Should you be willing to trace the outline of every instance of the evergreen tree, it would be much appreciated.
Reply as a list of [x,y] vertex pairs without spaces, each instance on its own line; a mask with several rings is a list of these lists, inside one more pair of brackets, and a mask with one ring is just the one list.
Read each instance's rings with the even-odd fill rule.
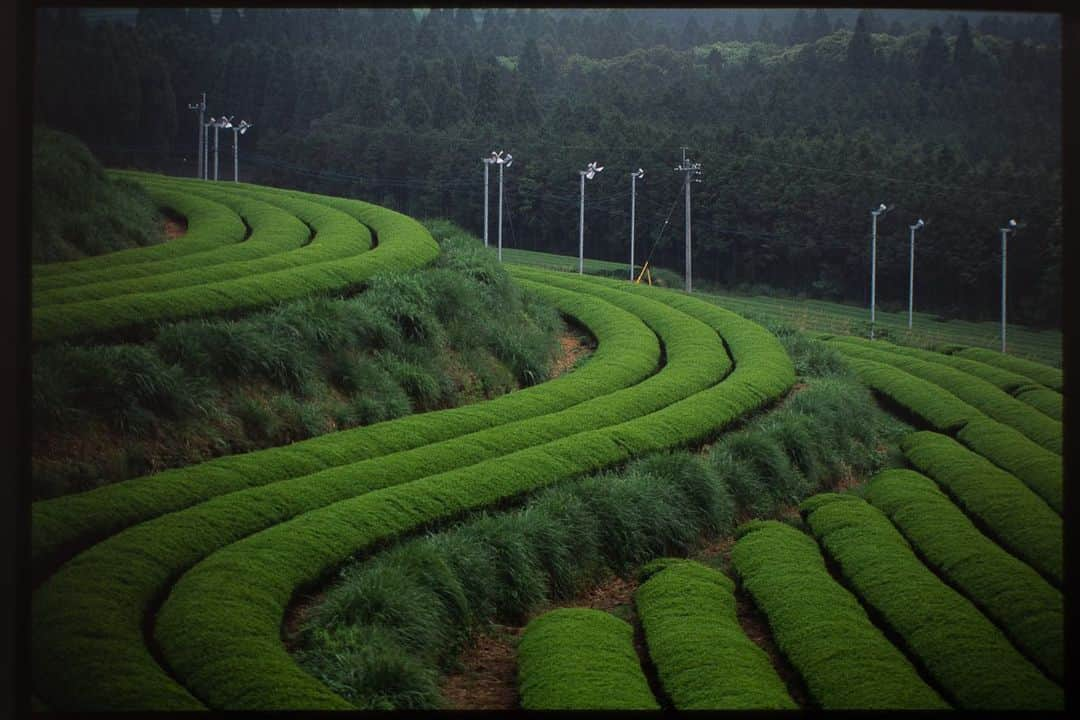
[[519,58],[517,68],[522,77],[530,83],[535,84],[539,82],[542,72],[542,59],[535,39],[530,36],[526,41]]
[[794,16],[788,35],[788,44],[795,44],[804,43],[811,40],[811,30],[809,18],[805,10],[800,8]]
[[823,9],[819,8],[815,10],[810,26],[810,40],[816,40],[831,33],[831,29],[827,15]]
[[742,12],[738,12],[735,19],[733,27],[733,36],[735,41],[742,42],[749,42],[749,33]]
[[872,42],[867,27],[866,17],[861,12],[857,19],[854,32],[851,37],[847,50],[847,63],[852,72],[857,76],[865,76],[871,74],[874,57]]
[[961,18],[953,55],[953,62],[957,69],[961,75],[967,74],[972,68],[974,52],[974,45],[969,26],[966,18]]
[[933,26],[930,31],[927,41],[922,50],[919,62],[919,76],[921,81],[925,83],[941,77],[948,63],[948,49],[942,31],[939,27]]
[[477,98],[474,112],[474,116],[478,124],[494,124],[500,115],[500,107],[496,69],[491,65],[486,63],[479,76]]

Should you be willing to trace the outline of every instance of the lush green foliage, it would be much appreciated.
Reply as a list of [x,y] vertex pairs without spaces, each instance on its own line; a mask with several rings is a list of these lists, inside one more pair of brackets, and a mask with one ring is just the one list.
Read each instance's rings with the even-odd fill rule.
[[[165,207],[174,208],[187,219],[188,231],[182,236],[164,243],[146,247],[137,247],[69,262],[34,265],[33,287],[37,291],[53,291],[59,288],[107,279],[112,272],[124,273],[120,268],[178,258],[240,243],[246,236],[247,228],[237,213],[224,205],[209,199],[187,195],[182,190],[154,192],[155,201]],[[118,178],[145,187],[131,176],[119,176]]]
[[585,608],[566,608],[552,611],[530,622],[522,634],[518,650],[519,685],[522,708],[526,710],[551,710],[562,709],[585,710],[658,710],[659,706],[652,695],[633,646],[633,630],[628,623],[602,611]]
[[946,436],[930,432],[916,432],[904,438],[901,445],[906,457],[919,471],[935,480],[966,514],[973,518],[980,528],[1007,550],[1038,571],[1057,587],[1063,587],[1063,525],[1061,517],[1018,479]]
[[[474,239],[446,238],[438,260],[425,267],[369,281],[364,293],[348,298],[311,298],[293,301],[234,320],[219,318],[181,321],[162,325],[148,344],[69,346],[65,341],[40,347],[33,357],[35,441],[33,476],[35,500],[144,475],[150,468],[195,463],[224,451],[241,452],[302,440],[323,433],[473,401],[546,380],[560,322],[556,309],[514,283],[491,255],[476,247]],[[120,464],[84,439],[112,428],[129,462]],[[143,363],[108,365],[137,354]],[[63,453],[48,449],[68,443],[78,448]],[[646,338],[640,353],[656,343]]]
[[[98,271],[80,273],[74,277],[47,278],[34,284],[33,306],[87,301],[140,292],[158,292],[169,289],[236,278],[268,269],[277,269],[293,265],[281,262],[293,256],[288,251],[302,248],[309,240],[311,229],[296,216],[277,206],[215,188],[213,192],[184,187],[172,182],[159,182],[139,176],[120,176],[133,178],[164,206],[187,217],[198,214],[190,209],[193,205],[197,208],[200,200],[212,201],[233,210],[251,231],[244,241],[171,259],[105,268]],[[261,263],[243,262],[261,258]]]
[[[225,280],[208,281],[217,271],[212,267],[193,272],[203,283],[150,292],[34,308],[32,322],[35,342],[111,330],[157,321],[247,309],[322,292],[341,291],[365,281],[377,273],[416,267],[431,261],[439,253],[435,242],[419,222],[389,210],[357,201],[312,196],[292,191],[253,190],[256,198],[269,199],[293,212],[324,236],[324,242],[314,242],[297,249],[300,264]],[[380,239],[377,251],[366,253],[373,232]],[[152,248],[177,247],[177,243]],[[262,263],[262,258],[248,262]]]
[[1061,458],[1039,446],[1012,428],[992,420],[939,386],[891,365],[846,354],[849,364],[863,382],[939,432],[954,435],[968,447],[1020,479],[1060,513],[1062,509],[1062,475]]
[[924,683],[900,650],[890,643],[867,615],[857,599],[831,577],[815,541],[793,527],[774,521],[753,521],[740,528],[739,537],[732,550],[732,563],[743,585],[766,616],[778,646],[804,680],[813,701],[823,709],[940,709],[948,707],[935,691]]
[[1044,448],[1060,455],[1062,446],[1062,431],[1060,422],[1054,421],[1031,406],[1018,400],[992,384],[963,370],[924,360],[902,352],[894,352],[894,345],[853,338],[828,341],[844,354],[890,365],[941,387],[994,420],[1014,428],[1028,438]]
[[35,125],[33,129],[31,156],[33,171],[31,178],[32,213],[30,251],[32,263],[46,263],[75,260],[85,255],[96,255],[136,246],[147,246],[164,240],[160,217],[152,199],[137,185],[109,178],[86,146],[73,136]]
[[[298,660],[305,669],[358,707],[370,707],[385,698],[391,707],[409,707],[407,698],[438,695],[433,676],[450,662],[468,637],[490,621],[518,622],[548,602],[570,599],[610,571],[620,572],[665,552],[685,552],[702,532],[727,534],[733,526],[734,505],[721,478],[700,458],[686,452],[654,455],[633,462],[623,472],[598,474],[580,481],[542,491],[519,511],[474,517],[452,528],[403,543],[342,571],[341,578],[309,616]],[[416,686],[392,685],[396,697],[388,698],[384,688],[370,687],[363,680],[377,673],[381,662],[362,647],[369,636],[387,637],[431,673],[410,675]]]
[[1043,385],[1059,392],[1063,390],[1063,374],[1060,369],[1051,367],[1032,361],[1014,357],[982,348],[970,347],[968,348],[949,348],[944,351],[1005,369],[1030,378],[1033,382]]
[[1064,678],[1064,609],[1062,595],[1033,570],[983,535],[930,479],[909,470],[896,469],[883,472],[872,480],[863,497],[885,514],[912,545],[915,551],[947,582],[961,592],[999,626],[1016,646],[1060,684]]
[[[1055,420],[1061,421],[1062,398],[1060,393],[1032,382],[1030,378],[1007,369],[959,356],[877,341],[874,346],[887,348],[889,352],[908,356],[946,366],[985,380],[1001,390],[1034,407],[1041,412]],[[842,342],[866,343],[863,339],[846,336],[833,336],[823,335],[819,338]]]
[[[857,302],[865,301],[871,209],[883,200],[934,220],[917,239],[916,303],[946,315],[997,318],[1000,269],[996,229],[1006,207],[1022,207],[1027,224],[1010,259],[1010,318],[1054,323],[1061,305],[1061,23],[1054,15],[982,16],[976,28],[949,12],[911,16],[897,11],[828,10],[809,34],[797,26],[795,10],[458,10],[268,9],[224,13],[216,24],[208,9],[141,8],[135,23],[89,23],[81,16],[43,10],[38,19],[36,111],[43,122],[80,134],[112,165],[168,166],[172,173],[194,175],[195,114],[185,108],[207,91],[210,114],[234,108],[256,124],[241,140],[240,173],[256,181],[371,199],[414,216],[445,215],[478,233],[483,222],[478,159],[499,145],[521,160],[506,171],[506,245],[576,254],[577,170],[587,147],[609,168],[588,192],[587,239],[589,256],[623,262],[629,225],[626,171],[641,166],[649,173],[637,191],[638,258],[655,248],[654,265],[682,269],[682,249],[676,222],[656,241],[681,183],[671,170],[684,143],[708,173],[694,208],[696,279],[774,286]],[[878,301],[899,306],[906,300],[908,220],[892,213],[878,224]],[[222,174],[233,176],[225,155]]]
[[951,701],[959,707],[969,709],[1063,709],[1064,692],[1018,652],[1003,635],[974,605],[940,580],[919,560],[903,537],[882,513],[853,495],[824,494],[808,500],[800,507],[805,519],[826,552],[855,592],[883,618]]
[[[561,410],[636,383],[655,369],[660,353],[656,337],[635,317],[602,301],[579,297],[572,293],[534,286],[538,293],[590,328],[599,340],[599,347],[587,367],[539,387],[529,388],[482,404],[446,410],[336,433],[292,445],[213,460],[194,467],[181,468],[96,489],[86,493],[35,503],[32,511],[31,556],[35,565],[54,563],[57,554],[68,553],[135,524],[227,493],[338,468],[342,477],[353,477],[348,465],[392,453],[406,451],[511,422]],[[528,442],[528,438],[501,437],[503,442]]]
[[735,613],[734,584],[721,573],[694,562],[661,560],[645,566],[642,572],[643,582],[635,593],[634,599],[649,654],[664,689],[676,709],[795,709],[794,704],[764,651],[743,633]]

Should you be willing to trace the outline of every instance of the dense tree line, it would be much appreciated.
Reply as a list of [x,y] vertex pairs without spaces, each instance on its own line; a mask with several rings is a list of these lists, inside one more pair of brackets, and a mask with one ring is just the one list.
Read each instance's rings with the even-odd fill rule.
[[[638,187],[638,256],[681,272],[683,219],[677,166],[682,145],[704,166],[703,184],[693,186],[695,278],[727,285],[762,285],[862,303],[869,294],[870,209],[883,201],[896,208],[879,223],[878,301],[906,305],[908,226],[921,216],[930,224],[918,235],[916,307],[950,316],[986,319],[998,314],[1001,224],[1013,215],[1027,221],[1010,246],[1010,319],[1051,325],[1060,322],[1061,256],[1061,75],[1056,23],[1043,16],[982,16],[973,26],[964,16],[942,14],[932,27],[901,13],[835,11],[795,10],[781,14],[719,11],[432,10],[233,10],[140,8],[135,23],[87,22],[76,10],[38,11],[35,119],[79,135],[107,162],[193,174],[197,115],[186,109],[205,90],[211,114],[232,113],[256,123],[242,142],[242,179],[367,198],[419,216],[445,216],[477,232],[482,229],[481,156],[497,148],[513,152],[516,162],[506,174],[506,245],[576,253],[579,168],[596,159],[608,169],[587,186],[586,254],[616,261],[627,257],[630,170],[642,166],[649,173]],[[231,162],[231,132],[222,139]]]

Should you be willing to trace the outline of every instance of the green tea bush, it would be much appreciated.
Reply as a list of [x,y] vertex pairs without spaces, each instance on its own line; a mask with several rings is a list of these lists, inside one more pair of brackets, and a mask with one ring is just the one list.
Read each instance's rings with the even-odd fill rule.
[[[398,420],[396,424],[357,428],[294,445],[208,461],[196,467],[178,469],[101,488],[89,493],[35,503],[32,512],[32,559],[37,566],[67,549],[79,548],[136,523],[195,504],[216,495],[413,448],[565,408],[639,381],[655,369],[660,353],[656,336],[637,318],[606,303],[588,299],[563,291],[534,286],[535,290],[590,327],[601,342],[588,367],[540,387],[526,389],[485,403]],[[353,402],[354,410],[364,416],[386,418],[403,405],[404,393],[398,395],[388,387],[388,376],[382,374],[368,384],[375,392],[366,399]]]
[[1033,382],[1043,385],[1058,392],[1063,391],[1063,374],[1061,370],[1036,362],[1012,356],[984,348],[970,347],[966,348],[948,348],[943,352],[954,353],[962,357],[999,367],[1030,378]]
[[903,439],[901,447],[909,462],[922,473],[934,479],[962,510],[999,544],[1035,569],[1057,587],[1063,587],[1063,526],[1061,517],[1039,497],[1019,480],[949,437],[931,432],[915,432]]
[[930,362],[903,352],[894,352],[894,347],[886,343],[873,344],[869,342],[852,338],[842,341],[829,341],[849,356],[859,357],[891,365],[943,388],[989,417],[1012,427],[1044,448],[1060,455],[1062,443],[1061,423],[1049,418],[1029,405],[1018,400],[989,382],[959,369],[936,362]]
[[518,668],[521,705],[524,710],[550,710],[563,709],[586,710],[658,710],[659,706],[650,690],[633,646],[633,630],[628,623],[602,611],[583,608],[554,610],[532,621],[522,634],[518,650]]
[[1038,445],[1013,428],[994,421],[941,387],[888,364],[846,354],[849,364],[863,382],[939,432],[954,435],[964,444],[1020,479],[1060,513],[1062,509],[1062,470],[1060,457]]
[[902,536],[881,512],[854,496],[829,494],[812,497],[801,509],[808,525],[854,591],[896,632],[907,649],[956,705],[968,709],[1063,709],[1064,693],[1014,648],[1002,633],[968,600],[937,578],[916,556]]
[[35,125],[32,132],[30,190],[32,201],[30,208],[32,214],[30,246],[31,261],[35,264],[35,275],[44,272],[45,264],[76,260],[82,255],[95,255],[137,246],[148,246],[162,241],[161,219],[153,201],[142,188],[133,183],[110,178],[84,144],[69,134]]
[[888,516],[923,559],[952,586],[960,591],[1001,628],[1016,646],[1060,684],[1064,677],[1064,610],[1062,595],[1033,570],[983,535],[930,479],[909,470],[895,469],[878,474],[869,484],[865,499]]
[[803,679],[813,703],[823,709],[942,709],[948,706],[938,693],[924,682],[901,651],[892,645],[867,615],[857,599],[832,578],[814,540],[793,527],[774,521],[753,521],[741,527],[730,557],[742,584],[766,617],[779,649]]
[[646,647],[665,692],[677,710],[714,709],[795,709],[795,705],[765,652],[744,634],[735,613],[734,584],[720,572],[690,561],[671,562],[663,560],[646,565],[642,572],[643,582],[635,592],[634,600],[643,630]]

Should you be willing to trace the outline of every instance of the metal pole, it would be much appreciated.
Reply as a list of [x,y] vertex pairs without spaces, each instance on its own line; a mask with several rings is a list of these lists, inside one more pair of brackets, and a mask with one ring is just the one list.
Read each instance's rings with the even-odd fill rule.
[[499,177],[499,197],[498,220],[498,259],[501,263],[503,220],[503,173],[504,163],[500,163],[499,166],[500,170]]
[[580,176],[581,189],[580,187],[580,205],[579,228],[579,274],[583,274],[583,236],[584,214],[585,188],[585,173],[581,171]]
[[908,325],[909,331],[912,327],[913,301],[913,276],[914,252],[915,226],[911,226],[909,262],[909,310]]
[[1001,288],[1001,352],[1006,354],[1006,274],[1007,252],[1007,237],[1008,229],[1004,228],[1001,230],[1002,246],[1002,265]]
[[489,173],[490,163],[485,159],[483,160],[484,166],[484,244],[487,248],[489,244]]
[[209,126],[208,124],[204,126],[203,164],[203,179],[209,179],[209,170],[208,166],[209,158],[209,134],[208,130]]
[[239,133],[238,129],[235,127],[233,128],[234,134],[234,183],[238,182],[238,141]]
[[687,172],[685,182],[685,208],[686,216],[685,239],[685,265],[686,269],[685,288],[689,294],[692,290],[691,244],[691,214],[690,183],[691,177],[690,172]]
[[220,126],[216,124],[214,125],[215,131],[215,138],[214,159],[215,165],[214,180],[217,181],[219,177],[219,132]]
[[871,312],[870,339],[874,339],[875,311],[876,287],[876,230],[877,214],[872,212],[872,264],[871,287]]
[[630,257],[629,278],[632,282],[634,278],[634,256],[635,234],[636,189],[636,181],[637,177],[636,173],[631,173],[632,181],[631,212],[630,235]]

